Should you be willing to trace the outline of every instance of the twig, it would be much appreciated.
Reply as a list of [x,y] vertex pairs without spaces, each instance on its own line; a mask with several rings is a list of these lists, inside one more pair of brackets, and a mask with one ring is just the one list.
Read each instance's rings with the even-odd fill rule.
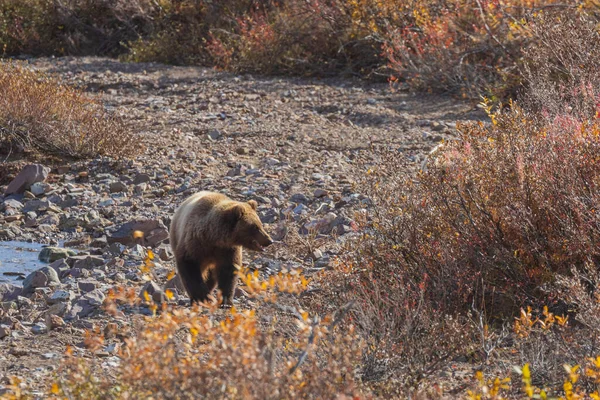
[[[289,374],[293,374],[303,363],[306,359],[311,346],[313,345],[315,337],[315,327],[319,324],[319,320],[315,319],[311,325],[311,332],[309,336],[307,345],[305,349],[300,356],[296,364],[290,369]],[[354,304],[355,302],[354,300],[347,303],[343,306],[338,309],[336,313],[336,316],[329,326],[329,330],[332,330],[342,319]]]

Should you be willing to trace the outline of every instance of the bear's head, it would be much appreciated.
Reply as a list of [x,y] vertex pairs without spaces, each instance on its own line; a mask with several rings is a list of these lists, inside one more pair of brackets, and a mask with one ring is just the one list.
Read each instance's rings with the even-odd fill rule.
[[228,210],[226,217],[231,228],[231,239],[233,244],[241,246],[254,251],[263,251],[265,247],[273,243],[273,241],[264,228],[256,211],[257,207],[256,201],[251,200],[246,203],[240,202]]

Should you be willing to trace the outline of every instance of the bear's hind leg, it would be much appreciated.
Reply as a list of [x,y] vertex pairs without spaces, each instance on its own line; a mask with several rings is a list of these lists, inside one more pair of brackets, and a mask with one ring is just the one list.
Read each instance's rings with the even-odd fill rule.
[[181,275],[181,280],[190,298],[191,304],[198,302],[204,302],[208,299],[209,289],[202,276],[201,269],[199,263],[189,258],[182,258],[177,261],[179,274]]

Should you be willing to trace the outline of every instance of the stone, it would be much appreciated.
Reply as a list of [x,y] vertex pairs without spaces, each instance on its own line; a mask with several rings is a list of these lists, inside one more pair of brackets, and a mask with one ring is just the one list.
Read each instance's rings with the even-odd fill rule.
[[158,254],[159,258],[163,261],[170,261],[173,257],[172,251],[171,251],[170,247],[160,247],[158,251]]
[[151,299],[155,292],[162,292],[162,291],[159,285],[153,281],[149,281],[144,285],[139,294],[140,299],[146,301],[146,298],[144,292],[145,294],[146,292]]
[[14,209],[19,210],[23,208],[23,203],[20,202],[20,201],[13,199],[8,199],[4,201],[4,208],[10,208]]
[[149,174],[141,173],[137,175],[136,176],[133,181],[133,184],[136,185],[150,182],[152,179]]
[[48,184],[41,182],[37,182],[32,185],[31,184],[30,192],[36,196],[38,196],[42,195],[48,191],[49,191],[50,187]]
[[70,267],[66,262],[64,258],[57,260],[49,265],[52,268],[57,272],[59,279],[60,279],[64,278],[67,274],[70,268]]
[[100,236],[102,237],[94,238],[90,243],[90,247],[95,248],[103,248],[107,246],[108,246],[108,242],[106,236]]
[[53,314],[49,314],[47,313],[45,318],[47,327],[51,330],[54,329],[65,326],[66,325],[64,320],[60,316]]
[[50,171],[48,167],[43,166],[39,164],[31,164],[24,167],[14,179],[9,184],[5,191],[5,195],[20,193],[23,193],[30,188],[32,184],[39,182],[43,182],[47,177]]
[[146,241],[146,244],[151,247],[154,247],[168,239],[169,239],[169,233],[167,229],[165,228],[159,228],[153,230],[145,237]]
[[[120,243],[127,246],[138,243],[143,244],[147,244],[146,237],[154,235],[162,236],[162,234],[158,234],[157,229],[167,230],[168,231],[161,219],[149,219],[147,220],[140,220],[128,222],[120,226],[118,230],[113,233],[107,239],[109,243]],[[144,237],[135,239],[132,234],[136,231],[142,232]],[[157,237],[152,239],[156,241]]]
[[65,320],[79,319],[84,318],[90,315],[95,311],[101,307],[105,297],[103,293],[100,290],[96,289],[82,296],[74,301],[71,308],[65,315]]
[[142,195],[147,189],[147,184],[145,183],[141,183],[134,186],[134,193],[138,195]]
[[316,249],[311,252],[311,256],[313,260],[318,260],[322,258],[323,257],[323,253],[318,249]]
[[68,271],[68,275],[76,279],[81,278],[87,278],[91,275],[90,274],[89,270],[77,268],[73,268]]
[[74,299],[75,295],[72,291],[64,290],[56,290],[47,300],[48,305],[51,305],[62,302],[68,302]]
[[70,257],[65,261],[73,268],[86,269],[90,270],[104,265],[105,263],[104,259],[100,256],[84,255],[82,256],[76,256]]
[[57,273],[53,268],[47,266],[39,269],[31,273],[27,276],[23,282],[23,294],[27,295],[32,292],[36,288],[53,286],[61,284]]
[[31,329],[33,334],[43,334],[48,332],[48,329],[45,323],[41,322],[37,322],[39,323],[34,324]]
[[96,289],[98,284],[94,281],[86,280],[79,280],[77,283],[79,290],[85,293],[90,292]]
[[439,122],[432,122],[431,125],[430,124],[432,130],[437,132],[444,131],[446,128],[447,127],[443,124]]
[[210,139],[214,141],[218,140],[222,138],[222,133],[217,129],[211,129],[210,131],[209,129],[208,135],[209,139]]
[[240,155],[247,155],[249,153],[249,149],[246,147],[240,147],[236,148],[236,153]]
[[167,289],[171,289],[175,288],[178,292],[179,293],[186,293],[186,291],[180,278],[178,274],[165,283],[165,292]]
[[71,309],[71,303],[65,302],[62,302],[51,305],[48,309],[47,314],[51,315],[64,316],[67,311]]
[[22,292],[22,288],[12,284],[7,283],[3,283],[1,284],[0,285],[0,300],[3,301],[12,301],[16,299],[21,293]]
[[50,263],[70,256],[74,256],[76,253],[72,250],[64,248],[52,247],[44,247],[41,251],[38,257],[39,261]]
[[159,289],[152,294],[152,298],[153,302],[157,304],[161,304],[167,301],[167,298],[165,294],[162,290]]
[[34,199],[33,199],[25,203],[25,204],[22,210],[23,214],[31,211],[47,211],[50,206],[50,202],[46,200]]
[[309,202],[309,200],[307,196],[301,193],[297,193],[293,195],[292,195],[290,199],[291,202],[296,203],[305,204]]
[[11,331],[11,330],[10,326],[2,324],[1,326],[0,324],[0,339],[2,339],[10,335]]
[[120,181],[114,181],[116,182],[111,182],[109,185],[109,189],[111,193],[127,192],[127,185],[124,183]]
[[314,197],[319,198],[327,196],[329,193],[327,190],[318,188],[314,192]]

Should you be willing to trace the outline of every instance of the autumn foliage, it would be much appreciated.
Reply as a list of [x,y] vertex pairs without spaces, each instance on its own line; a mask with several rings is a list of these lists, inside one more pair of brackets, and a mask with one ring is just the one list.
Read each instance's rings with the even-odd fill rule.
[[26,152],[40,152],[76,158],[103,156],[121,157],[137,154],[143,147],[135,137],[135,133],[130,130],[121,119],[108,113],[100,102],[91,98],[79,90],[62,84],[55,79],[16,63],[0,63],[0,152],[4,154]]

